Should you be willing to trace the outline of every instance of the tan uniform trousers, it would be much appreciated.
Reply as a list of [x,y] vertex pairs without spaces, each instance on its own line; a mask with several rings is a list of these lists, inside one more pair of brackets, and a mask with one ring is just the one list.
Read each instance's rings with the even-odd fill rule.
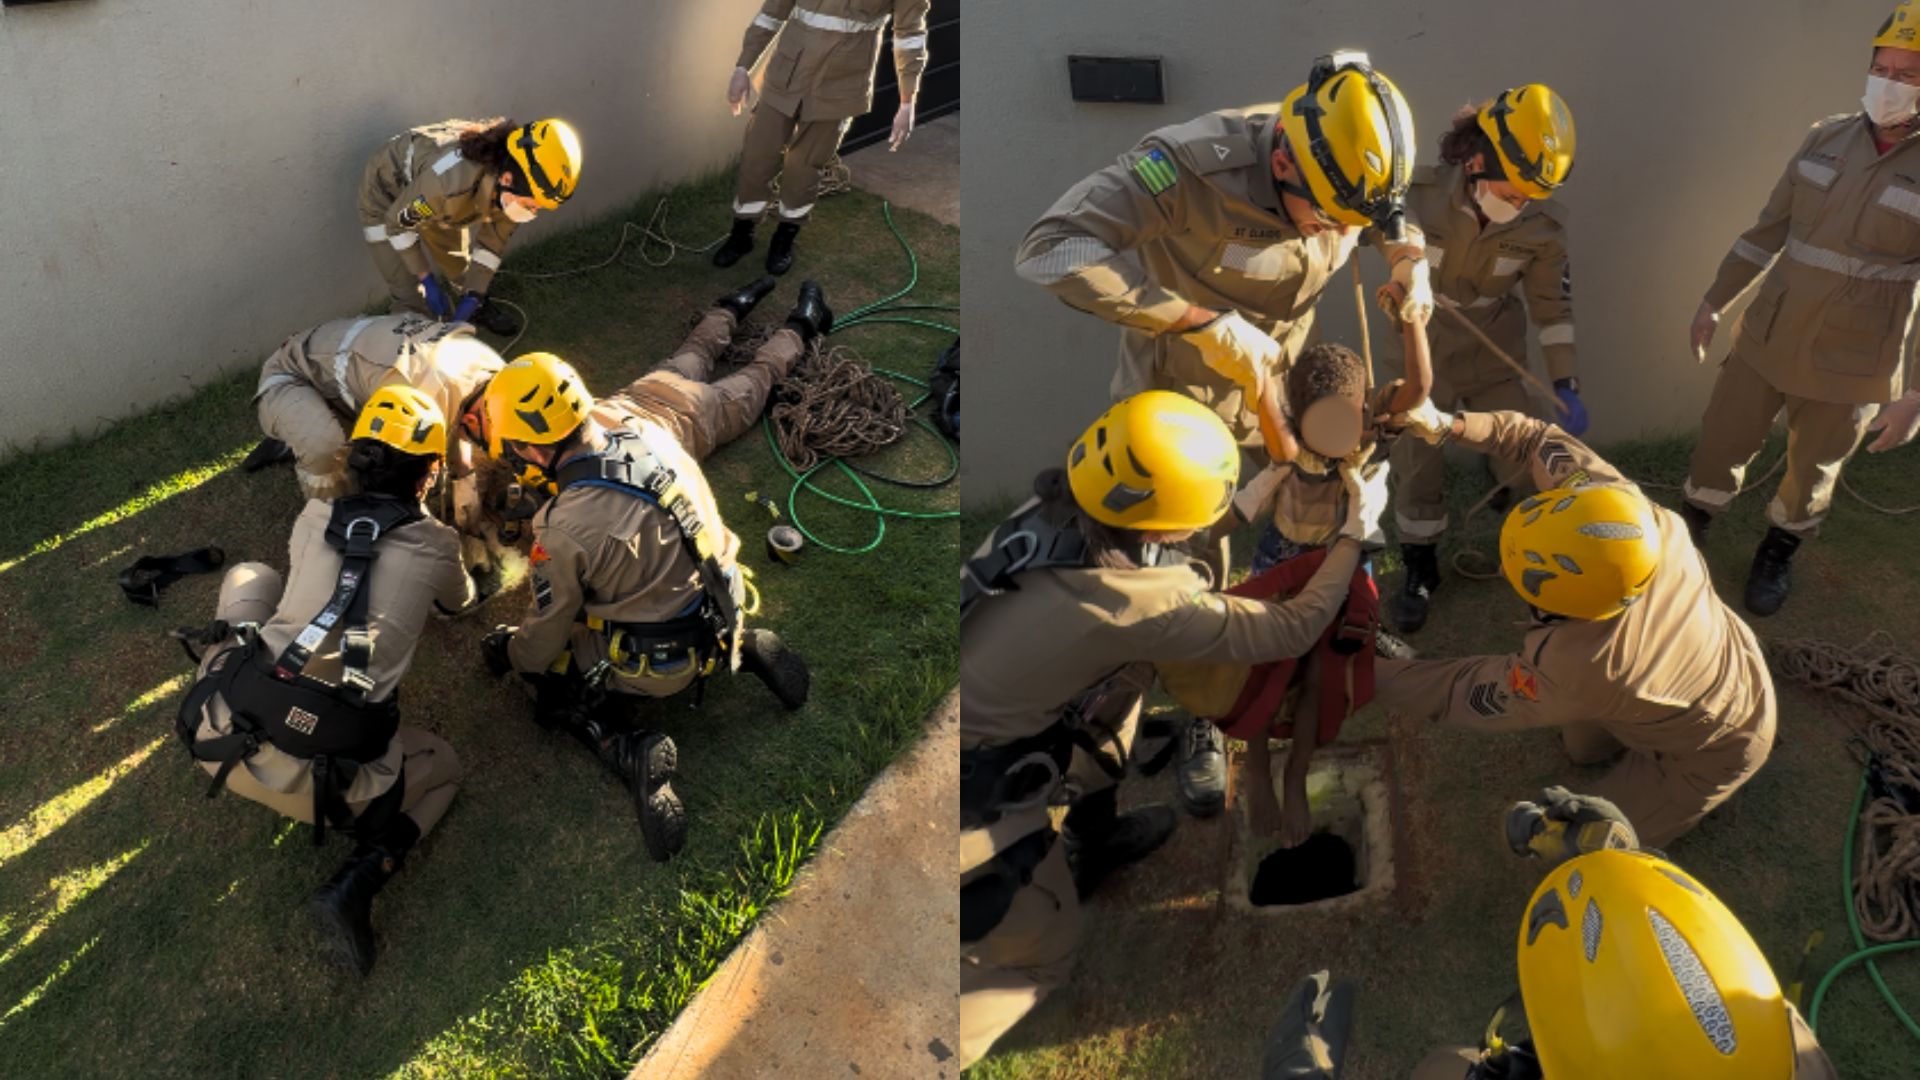
[[[1688,832],[1757,773],[1770,754],[1775,728],[1772,687],[1766,684],[1765,719],[1752,731],[1729,735],[1713,747],[1681,762],[1671,757],[1630,750],[1602,778],[1579,786],[1584,792],[1612,801],[1633,824],[1643,847],[1662,848]],[[1576,765],[1603,765],[1624,747],[1603,725],[1587,723],[1564,726],[1561,732],[1565,755]]]
[[997,1040],[1054,989],[1065,984],[1071,971],[1081,932],[1082,911],[1066,858],[1064,842],[1058,839],[1036,869],[1031,882],[1016,895],[1004,920],[981,940],[962,947],[960,970],[960,1028],[959,1068],[966,1069],[986,1055]]
[[[1393,505],[1397,535],[1401,543],[1435,544],[1450,524],[1445,492],[1445,447],[1435,447],[1415,437],[1401,437],[1394,442],[1390,458],[1394,484]],[[1525,384],[1516,377],[1462,394],[1437,373],[1430,397],[1437,408],[1448,411],[1469,410],[1479,412],[1510,411],[1531,415],[1536,411]],[[1531,487],[1523,466],[1508,486],[1523,489]],[[1496,479],[1507,479],[1504,472],[1513,471],[1511,466],[1496,467]]]
[[[396,735],[402,747],[402,779],[406,785],[400,809],[415,823],[423,840],[445,814],[457,792],[462,769],[454,749],[441,738],[422,729],[402,725]],[[265,623],[276,610],[285,584],[280,574],[265,564],[249,562],[234,565],[224,577],[216,609],[216,618],[231,623]],[[313,796],[309,790],[288,794],[262,785],[244,767],[229,771],[225,789],[305,824],[313,824]],[[348,809],[357,816],[373,799],[347,800]],[[218,772],[219,762],[199,763],[210,775]]]
[[[363,221],[368,247],[377,271],[387,284],[395,313],[406,310],[429,314],[420,282],[386,238],[384,224]],[[421,243],[447,291],[448,301],[457,305],[461,295],[460,285],[468,270],[470,246],[466,228],[422,222],[416,229]],[[380,229],[380,239],[373,239],[373,229]]]
[[1722,366],[1714,386],[1683,493],[1688,502],[1715,515],[1724,510],[1741,490],[1747,472],[1768,436],[1777,414],[1785,408],[1788,432],[1785,473],[1767,510],[1768,523],[1800,536],[1815,536],[1828,510],[1843,466],[1856,448],[1876,410],[1874,406],[1823,402],[1788,395],[1775,388],[1734,350]]
[[832,159],[851,120],[845,119],[802,121],[761,103],[752,110],[745,136],[733,210],[737,218],[758,220],[773,197],[771,186],[777,175],[780,179],[779,211],[782,221],[801,222],[807,217],[821,190],[820,170]]
[[295,475],[304,497],[311,499],[333,500],[351,493],[346,468],[351,420],[341,417],[329,403],[311,384],[289,382],[276,385],[260,396],[256,406],[260,427],[267,435],[286,444],[295,456]]
[[708,312],[672,357],[618,393],[674,435],[696,462],[706,459],[715,450],[747,432],[763,413],[773,384],[788,373],[806,349],[798,333],[787,328],[776,333],[757,351],[752,361],[727,376],[713,381],[714,366],[731,342],[737,324],[732,312],[718,308]]

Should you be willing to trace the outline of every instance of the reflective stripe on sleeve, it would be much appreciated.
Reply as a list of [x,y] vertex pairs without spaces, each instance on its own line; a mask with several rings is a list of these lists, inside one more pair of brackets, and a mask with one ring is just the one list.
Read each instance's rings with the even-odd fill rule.
[[1743,238],[1736,240],[1732,248],[1731,253],[1745,260],[1765,268],[1771,263],[1774,255]]
[[437,175],[443,175],[457,164],[462,158],[457,150],[442,156],[433,166],[433,172]]
[[419,238],[417,234],[411,231],[405,231],[389,235],[387,239],[396,251],[403,251],[412,247],[417,243]]
[[776,20],[762,12],[753,19],[752,25],[766,30],[776,32],[781,29],[783,24],[781,20]]
[[374,243],[386,242],[389,238],[385,225],[372,225],[364,227],[363,234],[367,242]]
[[1569,322],[1545,327],[1540,330],[1538,336],[1539,343],[1542,347],[1559,346],[1572,346],[1575,342],[1575,326]]
[[1015,271],[1020,277],[1043,286],[1051,286],[1089,266],[1105,261],[1116,254],[1112,248],[1098,239],[1090,236],[1074,236],[1065,239],[1043,252],[1019,263]]
[[1826,270],[1859,280],[1880,281],[1920,281],[1920,265],[1893,265],[1869,262],[1859,258],[1808,244],[1789,236],[1786,245],[1786,252],[1789,258],[1808,266]]
[[791,14],[793,19],[816,29],[842,33],[853,33],[868,32],[880,28],[886,24],[887,16],[867,21],[849,19],[842,17],[825,15],[806,9],[796,7]]
[[471,261],[485,267],[491,271],[498,271],[501,264],[501,256],[482,248],[475,248],[471,255]]
[[894,41],[894,48],[899,51],[917,51],[925,48],[927,43],[927,34],[920,34],[904,38],[896,37]]
[[358,406],[347,386],[347,370],[352,357],[351,346],[359,334],[373,321],[372,316],[358,320],[350,326],[337,349],[333,359],[333,373],[338,394],[349,408],[357,411]]

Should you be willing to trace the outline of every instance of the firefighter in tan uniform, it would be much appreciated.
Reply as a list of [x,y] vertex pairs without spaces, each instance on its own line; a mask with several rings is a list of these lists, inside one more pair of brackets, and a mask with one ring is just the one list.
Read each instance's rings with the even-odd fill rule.
[[1677,514],[1651,503],[1613,467],[1555,426],[1514,412],[1443,414],[1429,403],[1406,415],[1409,432],[1437,446],[1449,440],[1497,458],[1496,469],[1526,465],[1541,492],[1514,506],[1501,531],[1502,572],[1536,615],[1524,641],[1512,655],[1378,664],[1376,699],[1390,710],[1470,730],[1499,731],[1559,726],[1567,755],[1577,764],[1598,764],[1625,748],[1625,757],[1591,789],[1621,808],[1646,843],[1662,848],[1689,830],[1751,777],[1765,762],[1773,741],[1777,706],[1761,646],[1745,623],[1716,597],[1706,565]]
[[316,844],[329,823],[355,840],[352,855],[310,899],[306,908],[321,935],[325,959],[366,974],[375,960],[370,904],[410,850],[443,816],[457,792],[461,769],[453,748],[434,734],[398,723],[397,694],[430,613],[460,609],[473,600],[473,584],[461,565],[455,532],[427,515],[421,501],[439,477],[448,434],[444,418],[431,398],[408,386],[386,386],[372,393],[359,414],[348,462],[358,493],[339,500],[310,500],[292,528],[287,579],[261,563],[240,563],[226,573],[213,626],[179,636],[207,644],[196,682],[180,708],[179,731],[193,756],[215,779],[209,795],[223,788],[316,827]]
[[[1716,379],[1684,490],[1684,514],[1697,540],[1740,491],[1745,474],[1783,408],[1789,433],[1785,475],[1767,510],[1768,531],[1756,551],[1745,589],[1745,606],[1753,615],[1773,615],[1789,595],[1791,560],[1803,540],[1818,533],[1841,471],[1883,404],[1909,439],[1919,401],[1902,393],[1912,383],[1913,315],[1920,270],[1920,39],[1920,5],[1909,0],[1894,11],[1875,38],[1863,111],[1817,122],[1777,183],[1755,225],[1734,242],[1694,319],[1690,343],[1703,362],[1721,312],[1758,279],[1760,287],[1735,330],[1732,348]],[[1876,447],[1898,444],[1884,435]]]
[[[739,539],[727,528],[691,447],[679,436],[688,426],[662,398],[678,384],[649,376],[595,406],[577,372],[551,353],[519,357],[493,380],[485,397],[486,430],[493,452],[554,493],[533,519],[531,598],[520,625],[498,627],[482,644],[486,662],[497,675],[516,670],[536,692],[535,721],[578,738],[629,787],[650,856],[664,862],[684,843],[686,813],[673,787],[678,751],[669,735],[634,727],[628,706],[637,698],[666,698],[692,687],[702,694],[711,674],[744,670],[762,680],[788,710],[804,705],[810,680],[805,662],[771,630],[743,626],[744,572],[738,563]],[[815,287],[779,334],[794,359],[832,320]],[[758,410],[738,416],[739,431],[750,425]],[[761,363],[762,379],[769,386],[774,375]]]
[[516,226],[530,222],[539,211],[557,209],[575,191],[581,163],[580,142],[571,125],[553,118],[522,125],[504,119],[488,122],[452,120],[407,130],[389,140],[365,165],[358,196],[358,210],[365,240],[396,308],[427,313],[437,318],[473,322],[504,337],[519,332],[519,319],[486,300]]
[[[1206,660],[1249,664],[1299,656],[1312,646],[1335,616],[1386,500],[1384,466],[1365,480],[1349,472],[1351,513],[1324,564],[1296,599],[1280,605],[1216,594],[1188,561],[1163,548],[1212,525],[1226,511],[1238,474],[1238,448],[1219,417],[1188,398],[1158,390],[1122,400],[1091,426],[1070,451],[1066,470],[1042,473],[1033,500],[1002,525],[963,570],[961,622],[961,1068],[973,1064],[1050,990],[1065,983],[1078,944],[1080,897],[1101,874],[1156,849],[1174,826],[1171,811],[1155,806],[1117,816],[1113,783],[1124,772],[1129,740],[1155,660]],[[1088,795],[1076,757],[1098,762],[1106,787]],[[1046,808],[1070,800],[1064,844]]]
[[[1527,905],[1517,934],[1518,1008],[1503,1003],[1477,1047],[1454,1046],[1432,1051],[1410,1072],[1411,1080],[1573,1080],[1578,1078],[1671,1077],[1689,1080],[1837,1080],[1837,1073],[1797,1009],[1783,993],[1764,954],[1734,913],[1700,881],[1655,852],[1638,851],[1638,841],[1610,807],[1594,814],[1592,799],[1549,788],[1560,805],[1578,805],[1605,843],[1564,845]],[[1353,1009],[1353,988],[1322,971],[1298,983],[1267,1043],[1262,1080],[1333,1080],[1344,1066]],[[1510,811],[1509,826],[1523,818],[1541,819],[1542,806],[1521,802]]]
[[[263,364],[254,399],[261,426],[269,441],[249,456],[252,467],[289,455],[304,496],[328,500],[348,493],[350,486],[346,465],[348,429],[376,389],[388,385],[412,386],[425,392],[448,417],[459,417],[477,402],[478,392],[506,362],[465,323],[441,323],[417,313],[335,320],[289,337]],[[448,458],[456,477],[464,474],[463,455],[457,451]]]
[[1280,103],[1221,111],[1150,133],[1137,146],[1068,190],[1028,232],[1016,253],[1016,271],[1069,305],[1121,325],[1120,364],[1110,386],[1115,400],[1156,387],[1180,392],[1218,412],[1243,447],[1260,444],[1257,393],[1280,388],[1312,325],[1314,305],[1333,274],[1348,260],[1364,226],[1381,227],[1394,278],[1405,286],[1404,316],[1431,312],[1432,296],[1417,232],[1402,228],[1402,201],[1412,169],[1412,116],[1397,89],[1368,66],[1364,54],[1336,54],[1318,61],[1309,80]]
[[876,67],[890,22],[899,101],[890,136],[890,147],[897,150],[912,132],[918,88],[928,63],[928,0],[766,0],[749,27],[726,95],[736,117],[741,112],[750,89],[749,72],[778,38],[766,67],[760,97],[749,118],[733,204],[733,231],[713,255],[714,265],[728,268],[752,250],[755,225],[773,199],[772,184],[779,177],[779,223],[769,246],[765,269],[778,276],[792,267],[794,241],[820,192],[820,171],[834,156],[850,122],[872,109]]
[[[1564,411],[1560,424],[1575,437],[1585,433],[1587,418],[1576,375],[1571,275],[1565,214],[1550,198],[1571,172],[1575,147],[1574,125],[1565,102],[1544,85],[1532,84],[1506,91],[1479,107],[1462,110],[1440,142],[1441,166],[1418,168],[1407,198],[1409,217],[1422,230],[1438,302],[1454,307],[1511,356],[1524,362],[1530,323]],[[1441,453],[1416,439],[1405,439],[1395,443],[1395,522],[1407,575],[1388,605],[1392,620],[1404,633],[1420,630],[1426,620],[1430,598],[1440,581],[1437,545],[1449,524]],[[1440,318],[1430,328],[1434,402],[1440,409],[1533,412],[1524,381],[1453,318]]]

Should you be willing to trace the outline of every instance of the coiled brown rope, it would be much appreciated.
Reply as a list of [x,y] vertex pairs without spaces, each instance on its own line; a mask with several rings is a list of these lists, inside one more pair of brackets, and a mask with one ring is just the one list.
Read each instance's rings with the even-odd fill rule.
[[792,466],[804,472],[828,458],[851,458],[869,454],[895,442],[904,435],[909,421],[906,403],[897,389],[848,346],[839,345],[823,348],[818,341],[773,389],[769,415],[777,447]]
[[1854,901],[1862,932],[1874,941],[1896,941],[1920,937],[1920,817],[1886,789],[1906,788],[1920,798],[1920,662],[1899,652],[1895,639],[1880,630],[1852,650],[1812,638],[1769,643],[1768,649],[1775,673],[1833,693],[1865,710],[1873,718],[1860,725],[1860,736],[1873,755],[1880,785],[1860,813],[1859,849],[1855,863]]

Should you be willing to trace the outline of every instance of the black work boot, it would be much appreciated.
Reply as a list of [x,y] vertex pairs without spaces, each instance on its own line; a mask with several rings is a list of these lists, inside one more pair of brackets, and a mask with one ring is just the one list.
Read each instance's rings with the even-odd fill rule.
[[242,471],[251,473],[272,465],[288,462],[294,460],[294,454],[287,444],[275,438],[269,437],[259,442],[248,454],[239,465]]
[[1427,619],[1432,595],[1440,582],[1436,544],[1402,543],[1401,552],[1406,568],[1400,590],[1388,602],[1388,615],[1395,627],[1402,633],[1415,633],[1423,627]]
[[1747,611],[1756,616],[1770,616],[1781,608],[1789,593],[1791,584],[1791,561],[1801,542],[1802,538],[1778,527],[1770,527],[1756,551],[1745,589],[1744,603]]
[[771,276],[764,276],[749,284],[745,285],[726,295],[715,300],[714,306],[726,309],[735,315],[736,320],[744,320],[761,300],[777,287],[777,279]]
[[472,317],[472,325],[501,337],[512,337],[520,332],[524,323],[511,309],[488,298],[484,298]]
[[321,960],[331,966],[366,976],[375,963],[375,939],[370,920],[372,899],[399,868],[401,856],[375,846],[361,845],[308,900],[305,908],[319,938]]
[[792,267],[794,260],[794,242],[801,227],[800,222],[782,221],[778,225],[770,242],[766,260],[766,270],[771,274],[778,276],[783,275]]
[[677,774],[677,748],[669,736],[655,732],[635,731],[618,734],[602,743],[602,757],[629,787],[649,856],[660,863],[666,861],[683,848],[686,829],[686,817],[683,804],[671,785]]
[[1193,717],[1179,734],[1181,740],[1176,775],[1177,794],[1182,807],[1195,818],[1208,818],[1217,815],[1224,806],[1226,779],[1224,744],[1218,728],[1208,719]]
[[761,680],[788,710],[798,710],[809,699],[810,673],[803,659],[773,631],[761,628],[750,628],[743,631],[741,637],[741,669]]
[[1705,536],[1712,521],[1712,514],[1690,502],[1683,502],[1678,513],[1686,525],[1693,543],[1697,549],[1704,550]]
[[832,329],[834,315],[825,302],[823,289],[814,280],[803,281],[795,308],[788,314],[784,325],[798,333],[804,343],[809,344]]
[[1124,815],[1116,814],[1117,789],[1109,788],[1077,801],[1067,815],[1063,828],[1069,861],[1079,898],[1088,898],[1113,871],[1150,855],[1166,841],[1178,822],[1170,807],[1155,805],[1137,808]]
[[713,265],[723,268],[730,267],[746,254],[753,250],[756,219],[736,217],[733,221],[731,230],[727,238],[721,246],[715,250],[711,258]]

